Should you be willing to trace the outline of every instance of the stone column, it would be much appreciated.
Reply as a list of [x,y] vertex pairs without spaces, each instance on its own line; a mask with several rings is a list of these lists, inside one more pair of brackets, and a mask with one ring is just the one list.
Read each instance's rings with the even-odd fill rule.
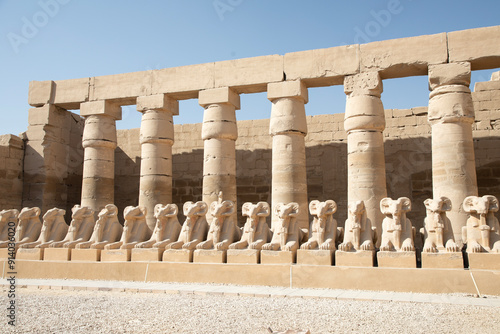
[[147,225],[153,232],[156,222],[154,215],[154,208],[156,204],[167,204],[172,203],[172,146],[174,142],[174,136],[173,115],[178,115],[178,101],[171,98],[163,94],[137,97],[137,110],[143,113],[142,118],[140,132],[141,156],[140,186],[139,199],[139,205],[147,208]]
[[[240,97],[229,87],[199,91],[199,104],[205,108],[202,129],[202,138],[204,142],[203,188],[202,200],[208,204],[218,200],[219,192],[223,191],[223,199],[232,201],[237,205],[236,180],[236,161],[235,142],[237,138],[237,127],[235,110],[240,109]],[[206,218],[211,222],[212,218],[209,213]],[[236,212],[233,217],[236,219]]]
[[452,200],[452,210],[446,213],[452,224],[455,240],[460,247],[463,245],[461,230],[466,224],[467,216],[462,207],[463,200],[468,196],[478,196],[472,129],[472,125],[474,121],[474,112],[471,94],[469,87],[471,74],[470,62],[462,62],[429,66],[429,89],[431,90],[429,102],[428,119],[432,129],[432,164],[433,186],[433,198],[439,198],[444,195]]
[[114,203],[114,161],[115,149],[117,145],[116,128],[115,120],[121,120],[121,106],[107,101],[94,101],[81,104],[81,116],[85,117],[85,125],[83,133],[82,145],[84,149],[84,157],[82,191],[81,205],[91,207],[97,214],[105,205]]
[[347,134],[348,156],[348,202],[363,200],[367,211],[367,217],[371,222],[372,227],[376,227],[378,238],[376,245],[377,249],[380,245],[381,233],[381,226],[384,216],[380,211],[380,200],[387,196],[383,132],[385,124],[384,108],[381,99],[381,94],[383,90],[383,84],[378,72],[369,72],[345,77],[344,84],[344,89],[347,96],[344,127]]
[[[301,228],[309,228],[308,209],[306,162],[305,147],[305,137],[307,133],[307,126],[305,110],[305,105],[308,101],[308,92],[304,82],[295,81],[272,83],[268,84],[268,98],[272,103],[272,108],[270,122],[270,134],[272,138],[272,196],[271,203],[272,209],[278,203],[286,203],[295,202],[299,204],[299,213],[297,220]],[[272,226],[274,227],[277,217],[272,216]]]

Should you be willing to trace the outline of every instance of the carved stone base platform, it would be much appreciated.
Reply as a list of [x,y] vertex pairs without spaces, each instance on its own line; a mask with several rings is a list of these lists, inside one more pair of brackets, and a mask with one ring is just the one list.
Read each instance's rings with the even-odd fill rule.
[[384,251],[379,251],[377,254],[378,267],[401,268],[417,268],[416,258],[416,254],[414,251],[408,252]]
[[105,249],[101,251],[101,262],[121,262],[130,261],[131,259],[131,249],[117,249],[107,250]]
[[8,249],[9,248],[1,248],[0,251],[0,259],[7,259],[9,258]]
[[193,262],[198,263],[226,263],[226,251],[220,250],[195,250],[194,253],[193,258]]
[[19,248],[16,254],[16,260],[43,260],[44,250],[43,248]]
[[257,264],[260,263],[260,250],[252,249],[227,249],[227,263],[253,264]]
[[469,267],[471,269],[477,269],[496,270],[500,270],[500,253],[467,253],[468,257]]
[[[500,270],[460,269],[386,268],[319,266],[293,264],[284,265],[280,264],[217,264],[195,263],[151,262],[110,262],[40,261],[16,260],[17,279],[67,279],[121,281],[139,281],[156,282],[175,282],[274,286],[297,288],[345,289],[425,293],[456,293],[494,295],[500,296]],[[0,260],[0,267],[7,268],[5,260]],[[4,271],[2,278],[8,277],[8,271]]]
[[288,251],[279,251],[261,250],[261,254],[260,259],[261,264],[291,264],[296,262],[296,252]]
[[161,261],[163,255],[164,249],[158,248],[133,248],[131,254],[131,261]]
[[165,262],[193,262],[193,250],[179,249],[168,249],[164,251],[162,259]]
[[334,262],[334,256],[335,250],[308,250],[298,249],[297,252],[297,264],[316,265],[327,265],[331,266]]
[[375,251],[360,251],[348,252],[336,250],[335,255],[335,266],[342,266],[365,267],[373,267],[375,262]]
[[435,253],[421,252],[421,258],[422,268],[436,268],[455,269],[459,269],[464,268],[463,256],[461,252],[447,252]]
[[71,261],[75,262],[91,262],[100,261],[101,255],[101,250],[99,249],[72,249],[71,252]]
[[43,260],[46,261],[69,261],[71,258],[71,249],[67,248],[49,248],[51,247],[44,249],[44,255]]

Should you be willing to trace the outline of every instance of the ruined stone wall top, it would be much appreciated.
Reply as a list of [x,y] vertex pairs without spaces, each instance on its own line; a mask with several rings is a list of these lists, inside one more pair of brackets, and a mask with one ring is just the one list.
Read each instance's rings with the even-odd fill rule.
[[236,93],[254,93],[266,91],[268,83],[301,79],[307,87],[317,87],[343,84],[344,76],[365,72],[378,71],[382,79],[426,75],[429,65],[466,61],[471,63],[472,70],[490,69],[500,67],[500,26],[489,27],[376,42],[289,53],[284,55],[273,55],[138,72],[87,78],[56,81],[30,81],[29,105],[36,106],[52,103],[67,109],[79,109],[82,102],[101,100],[112,100],[121,105],[136,104],[136,97],[160,94],[167,94],[174,99],[179,100],[197,98],[200,90],[224,87],[232,87]]

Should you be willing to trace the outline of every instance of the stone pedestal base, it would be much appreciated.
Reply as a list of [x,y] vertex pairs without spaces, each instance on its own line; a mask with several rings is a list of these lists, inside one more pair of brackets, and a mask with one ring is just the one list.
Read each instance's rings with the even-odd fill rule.
[[193,262],[198,263],[226,263],[226,251],[224,250],[195,250],[194,253],[193,258]]
[[416,261],[416,255],[415,251],[406,252],[386,251],[379,251],[377,254],[378,267],[401,268],[417,268]]
[[74,262],[91,262],[100,261],[101,255],[101,250],[99,249],[72,249],[71,252],[71,261]]
[[133,248],[131,254],[131,261],[161,261],[164,250],[165,249],[155,248]]
[[260,250],[252,249],[227,249],[227,263],[251,264],[256,264],[260,263]]
[[71,249],[67,248],[49,248],[51,247],[44,249],[44,255],[43,257],[44,261],[69,261],[71,258]]
[[362,251],[346,252],[337,250],[335,253],[335,266],[343,266],[366,267],[373,267],[375,259],[375,250],[371,251]]
[[131,249],[117,249],[107,250],[105,249],[101,251],[101,262],[123,262],[130,261],[131,259]]
[[296,262],[296,252],[288,251],[278,251],[262,250],[261,253],[261,264],[291,264]]
[[331,266],[334,262],[334,256],[335,250],[307,250],[299,249],[297,252],[297,264],[316,265],[326,265]]
[[19,248],[16,254],[16,260],[43,260],[44,250],[43,248]]
[[475,269],[496,270],[500,270],[500,253],[467,253],[469,266],[469,269]]
[[164,251],[162,260],[165,262],[193,262],[193,250],[179,249],[168,249]]
[[435,268],[456,269],[460,269],[464,268],[463,257],[461,252],[449,252],[435,253],[421,252],[421,258],[422,268]]
[[9,258],[8,249],[9,248],[1,248],[0,251],[0,259],[7,259]]

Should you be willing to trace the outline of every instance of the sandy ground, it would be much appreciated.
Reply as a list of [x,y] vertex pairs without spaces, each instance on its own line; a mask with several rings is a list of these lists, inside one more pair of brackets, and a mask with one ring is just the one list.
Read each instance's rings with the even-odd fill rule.
[[[500,333],[500,308],[458,305],[399,302],[352,301],[315,298],[268,297],[264,298],[214,295],[200,296],[192,294],[137,293],[129,292],[95,291],[41,290],[23,288],[17,291],[17,327],[8,326],[6,315],[0,323],[0,333],[269,333],[268,328],[278,332],[293,329],[309,330],[313,333],[344,333],[349,332],[368,333]],[[0,301],[6,306],[7,298],[5,290]]]

